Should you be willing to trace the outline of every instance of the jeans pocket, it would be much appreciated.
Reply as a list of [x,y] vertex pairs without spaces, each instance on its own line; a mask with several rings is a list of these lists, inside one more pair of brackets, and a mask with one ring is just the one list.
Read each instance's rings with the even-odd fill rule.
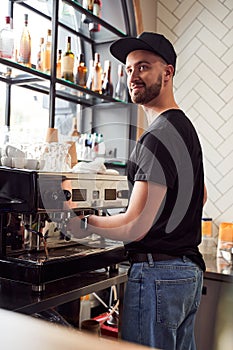
[[155,281],[155,285],[157,298],[156,303],[156,321],[170,328],[177,328],[183,321],[191,311],[195,300],[196,290],[196,282],[197,282],[195,277],[190,277],[190,278],[170,280],[159,280]]

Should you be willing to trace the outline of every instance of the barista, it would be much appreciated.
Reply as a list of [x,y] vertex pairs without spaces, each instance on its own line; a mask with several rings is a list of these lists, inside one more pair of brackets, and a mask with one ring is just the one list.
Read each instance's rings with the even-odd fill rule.
[[143,106],[148,120],[148,128],[138,140],[128,162],[128,179],[132,190],[127,212],[108,217],[92,215],[81,219],[77,217],[70,220],[69,228],[75,236],[81,238],[93,233],[115,240],[123,240],[131,265],[123,306],[122,338],[128,341],[169,350],[195,349],[194,338],[194,322],[201,295],[203,276],[205,265],[198,248],[201,241],[201,221],[203,204],[206,200],[201,146],[196,132],[191,122],[175,101],[173,90],[173,81],[176,65],[176,54],[173,46],[164,36],[157,33],[144,32],[137,37],[127,37],[114,42],[109,50],[116,58],[126,65],[127,83],[132,102]]

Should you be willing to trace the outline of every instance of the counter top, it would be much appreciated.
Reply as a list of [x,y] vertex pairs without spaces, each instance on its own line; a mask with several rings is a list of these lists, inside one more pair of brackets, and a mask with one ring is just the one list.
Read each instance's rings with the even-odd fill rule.
[[81,273],[46,284],[45,290],[40,293],[33,292],[30,284],[10,280],[2,278],[0,278],[0,308],[15,311],[26,314],[31,314],[40,312],[44,310],[76,300],[85,295],[102,290],[114,285],[120,285],[120,293],[123,293],[124,284],[127,280],[127,269],[122,267],[117,271],[105,271],[104,269],[91,272]]
[[[42,311],[77,299],[84,295],[105,289],[113,285],[119,285],[122,293],[124,292],[124,285],[127,280],[127,276],[128,264],[120,266],[119,271],[109,271],[99,270],[92,272],[82,273],[46,284],[45,292],[39,293],[32,292],[31,285],[25,283],[13,281],[2,278],[0,278],[0,308],[16,311],[21,313],[30,314]],[[233,283],[233,270],[231,265],[221,258],[217,258],[209,254],[203,256],[206,263],[207,269],[204,275],[205,278],[222,282]]]
[[206,264],[206,271],[204,275],[205,278],[221,281],[232,283],[233,281],[233,269],[232,264],[229,263],[222,258],[219,258],[215,256],[217,255],[207,254],[203,254],[204,259]]

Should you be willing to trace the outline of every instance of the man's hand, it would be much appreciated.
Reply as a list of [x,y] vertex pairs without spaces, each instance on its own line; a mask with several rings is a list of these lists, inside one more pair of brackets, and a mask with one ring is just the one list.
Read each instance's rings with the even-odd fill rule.
[[91,234],[90,233],[90,232],[81,228],[81,220],[83,216],[77,216],[70,219],[67,224],[67,230],[71,232],[71,233],[74,237],[75,238],[80,238],[80,239],[85,237]]

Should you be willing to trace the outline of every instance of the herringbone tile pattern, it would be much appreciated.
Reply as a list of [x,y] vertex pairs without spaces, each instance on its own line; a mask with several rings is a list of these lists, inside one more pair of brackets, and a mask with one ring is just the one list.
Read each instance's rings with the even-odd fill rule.
[[157,5],[157,31],[167,36],[175,46],[178,55],[177,72],[174,80],[175,86],[175,94],[177,102],[186,112],[198,130],[203,148],[204,154],[205,173],[208,192],[208,201],[203,212],[206,217],[212,217],[216,226],[223,221],[233,221],[233,0],[158,0]]

